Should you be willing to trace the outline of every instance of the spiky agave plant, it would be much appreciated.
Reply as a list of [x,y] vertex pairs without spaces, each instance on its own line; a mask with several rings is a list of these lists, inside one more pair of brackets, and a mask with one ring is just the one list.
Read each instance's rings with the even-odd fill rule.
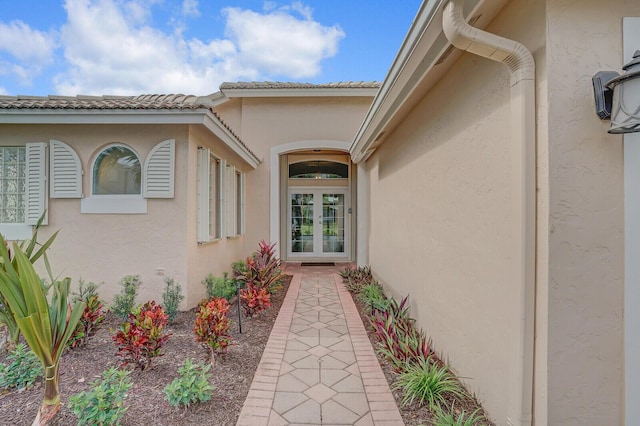
[[[53,293],[49,301],[46,296],[41,281],[32,264],[33,260],[20,245],[13,243],[12,250],[14,258],[10,259],[9,251],[2,236],[0,236],[0,256],[3,266],[0,270],[0,291],[13,313],[16,322],[25,339],[44,367],[45,375],[44,398],[33,425],[46,425],[60,409],[59,374],[60,360],[68,340],[75,329],[84,309],[84,302],[76,302],[73,307],[68,303],[70,283],[70,277],[60,281],[54,280],[50,288]],[[39,252],[45,250],[53,240],[54,235]]]

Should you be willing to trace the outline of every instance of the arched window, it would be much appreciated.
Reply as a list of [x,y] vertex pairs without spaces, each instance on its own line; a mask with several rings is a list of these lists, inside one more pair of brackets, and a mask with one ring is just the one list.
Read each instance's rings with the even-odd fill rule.
[[137,195],[141,195],[141,162],[139,156],[131,149],[122,145],[112,145],[103,150],[96,158],[92,170],[93,174],[92,195],[112,195],[116,194]]
[[348,178],[348,165],[343,163],[325,160],[311,160],[307,161],[296,162],[289,165],[289,178],[296,179],[341,179]]

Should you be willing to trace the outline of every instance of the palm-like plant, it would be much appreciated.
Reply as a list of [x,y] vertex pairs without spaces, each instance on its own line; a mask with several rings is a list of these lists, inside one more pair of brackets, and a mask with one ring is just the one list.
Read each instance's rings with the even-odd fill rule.
[[50,288],[53,292],[51,300],[47,299],[39,277],[34,268],[32,262],[38,259],[55,238],[55,234],[31,258],[27,253],[32,252],[36,245],[35,238],[25,249],[14,242],[12,249],[13,259],[2,235],[0,240],[0,291],[12,312],[15,320],[26,341],[44,366],[45,374],[44,400],[32,425],[45,425],[54,417],[60,407],[59,378],[58,374],[61,356],[71,335],[75,329],[84,308],[84,303],[76,302],[72,308],[68,302],[70,283],[69,277],[61,281],[54,280]]

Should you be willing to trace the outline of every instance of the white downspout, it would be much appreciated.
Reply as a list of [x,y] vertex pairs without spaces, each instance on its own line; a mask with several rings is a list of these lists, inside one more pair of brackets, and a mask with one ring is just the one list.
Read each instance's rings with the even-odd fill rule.
[[512,174],[517,190],[513,193],[520,199],[514,200],[514,235],[518,245],[514,265],[519,281],[516,291],[517,299],[509,302],[517,303],[517,344],[513,348],[517,356],[515,365],[510,366],[513,388],[505,390],[508,394],[507,422],[511,425],[532,425],[532,417],[534,354],[535,274],[536,180],[535,142],[535,65],[532,54],[520,43],[469,26],[463,16],[464,0],[451,0],[445,8],[443,15],[443,30],[448,40],[458,48],[492,60],[504,63],[511,71],[511,94]]

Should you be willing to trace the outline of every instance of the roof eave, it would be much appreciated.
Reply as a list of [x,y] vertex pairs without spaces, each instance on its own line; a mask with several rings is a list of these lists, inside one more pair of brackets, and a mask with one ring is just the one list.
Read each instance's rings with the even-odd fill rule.
[[227,98],[247,98],[252,97],[256,98],[293,97],[374,97],[378,92],[378,88],[370,88],[365,88],[236,88],[222,89],[222,91]]
[[[424,0],[384,81],[350,147],[350,155],[355,163],[366,161],[394,130],[401,111],[416,103],[417,97],[429,90],[449,68],[461,53],[453,49],[443,33],[442,24],[442,13],[447,0]],[[507,0],[468,0],[465,9],[469,16],[482,16],[480,24],[487,24]]]

